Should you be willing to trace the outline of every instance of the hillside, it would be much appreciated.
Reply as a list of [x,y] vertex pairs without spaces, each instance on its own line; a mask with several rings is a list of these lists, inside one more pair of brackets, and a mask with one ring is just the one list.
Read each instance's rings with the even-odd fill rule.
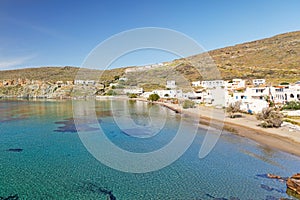
[[[210,51],[208,53],[220,71],[222,79],[228,80],[234,78],[252,79],[255,78],[266,78],[269,83],[275,84],[285,81],[290,82],[294,82],[300,79],[300,31],[277,35],[273,37],[245,43]],[[208,68],[206,64],[206,60],[200,69],[212,75],[211,77],[202,77],[194,67],[194,63],[203,62],[203,58],[207,53],[189,57],[184,59],[180,59],[165,63],[163,67],[142,71],[138,71],[126,74],[129,79],[128,85],[133,86],[142,86],[148,89],[155,88],[163,88],[167,79],[175,79],[181,82],[183,75],[187,81],[191,81],[207,79],[213,79],[216,73]],[[39,68],[31,68],[16,70],[0,71],[0,80],[9,79],[25,78],[33,80],[41,80],[54,82],[60,80],[64,81],[69,80],[74,80],[78,73],[79,68],[73,67],[43,67]],[[100,76],[103,82],[108,82],[113,81],[116,76],[124,76],[126,68],[108,70],[104,72],[99,70],[80,70],[84,78],[98,80]]]
[[22,78],[21,79],[37,80],[53,82],[60,81],[71,81],[75,79],[87,79],[98,80],[102,75],[102,80],[107,81],[114,80],[114,76],[123,74],[125,69],[119,69],[107,70],[103,73],[101,70],[87,69],[75,67],[66,66],[64,67],[48,67],[32,68],[28,68],[13,70],[8,70],[0,71],[0,80],[6,80]]
[[[293,32],[277,35],[273,37],[255,41],[249,42],[215,50],[208,52],[213,59],[221,73],[224,79],[241,78],[247,79],[258,78],[265,78],[269,81],[275,83],[281,82],[283,81],[294,82],[300,79],[300,31]],[[188,58],[192,60],[196,59],[200,56],[198,55]]]

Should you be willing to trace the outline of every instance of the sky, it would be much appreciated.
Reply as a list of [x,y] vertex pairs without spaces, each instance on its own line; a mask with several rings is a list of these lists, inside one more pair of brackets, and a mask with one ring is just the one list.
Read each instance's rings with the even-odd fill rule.
[[[193,39],[207,51],[236,44],[273,36],[282,33],[300,30],[300,0],[190,0],[186,1],[172,0],[131,0],[123,1],[109,0],[89,1],[55,0],[0,0],[0,70],[15,69],[29,67],[54,66],[81,66],[91,51],[102,42],[116,34],[133,29],[147,27],[157,27],[175,30]],[[172,60],[178,57],[172,53],[149,49],[144,51],[130,53],[121,57],[111,64],[111,68],[135,65],[142,65]]]

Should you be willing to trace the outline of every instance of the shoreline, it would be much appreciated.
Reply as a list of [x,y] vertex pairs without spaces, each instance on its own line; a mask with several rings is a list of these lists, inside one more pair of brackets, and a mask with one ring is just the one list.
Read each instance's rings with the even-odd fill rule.
[[[290,131],[289,127],[271,128],[264,128],[257,126],[259,122],[254,115],[250,115],[242,114],[242,118],[236,118],[232,119],[227,116],[223,109],[218,109],[209,107],[201,106],[197,107],[199,108],[182,109],[179,105],[175,104],[160,102],[151,102],[165,107],[175,112],[180,114],[184,114],[188,115],[192,117],[199,117],[199,127],[206,129],[209,127],[217,128],[217,129],[228,132],[232,134],[247,138],[261,145],[279,150],[300,157],[300,131]],[[148,100],[144,99],[136,98],[137,101],[149,102]]]

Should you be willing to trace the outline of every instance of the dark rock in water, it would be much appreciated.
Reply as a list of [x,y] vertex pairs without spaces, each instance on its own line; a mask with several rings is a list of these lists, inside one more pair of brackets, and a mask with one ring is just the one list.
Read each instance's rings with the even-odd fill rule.
[[102,194],[107,196],[107,199],[112,200],[116,200],[116,198],[113,194],[112,191],[105,189],[96,185],[96,184],[88,182],[88,183],[85,184],[85,188],[90,191],[95,193]]
[[19,198],[17,194],[16,195],[12,195],[7,197],[0,197],[0,200],[19,200]]
[[6,151],[15,152],[22,152],[24,150],[20,148],[11,148]]
[[[67,132],[76,133],[78,131],[93,131],[98,130],[100,129],[89,126],[93,122],[89,122],[85,120],[81,120],[77,119],[76,120],[78,124],[75,125],[74,118],[70,118],[63,121],[59,121],[54,123],[56,124],[60,124],[63,126],[58,127],[56,131],[55,129],[55,132]],[[100,120],[99,118],[98,123],[101,123],[101,119]]]
[[225,198],[217,198],[209,194],[205,194],[206,196],[213,199],[214,200],[241,200],[239,198],[235,197],[230,197],[229,199]]
[[299,199],[300,196],[300,173],[296,173],[298,174],[294,174],[292,177],[288,178],[286,183],[287,187],[290,191],[289,191],[292,196],[293,196],[297,195]]
[[272,179],[276,179],[280,181],[285,181],[288,179],[285,177],[281,177],[281,176],[268,173],[269,174],[257,174],[256,176],[258,177]]
[[273,196],[268,195],[268,197],[267,195],[265,200],[279,200],[279,199]]
[[267,191],[272,191],[275,189],[273,188],[263,184],[260,185],[261,188],[266,190]]
[[237,197],[230,197],[230,199],[228,200],[241,200]]

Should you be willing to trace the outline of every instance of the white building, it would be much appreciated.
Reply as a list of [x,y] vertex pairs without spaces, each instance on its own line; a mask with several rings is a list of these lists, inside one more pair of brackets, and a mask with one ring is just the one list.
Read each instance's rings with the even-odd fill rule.
[[125,81],[125,82],[129,79],[125,77],[121,77],[120,79],[119,77],[119,81]]
[[125,89],[122,91],[126,94],[142,94],[143,92],[143,88],[128,88],[130,89]]
[[227,84],[228,89],[234,90],[235,89],[245,88],[245,80],[241,79],[232,79],[232,81],[229,81]]
[[201,81],[195,81],[193,82],[192,83],[192,87],[198,87],[202,86],[201,83]]
[[287,102],[294,101],[300,101],[300,85],[288,85],[284,86],[282,85],[280,86],[272,87],[271,92],[272,96],[272,100],[276,103],[281,104],[283,104]]
[[250,111],[253,113],[257,113],[262,111],[262,109],[268,107],[268,102],[265,100],[266,96],[270,96],[271,92],[271,88],[269,87],[248,87],[242,92],[240,92],[234,91],[233,96],[226,104],[234,102],[241,101],[241,110],[246,111]]
[[75,80],[74,83],[76,85],[95,85],[96,83],[96,81],[94,80]]
[[264,85],[266,81],[264,80],[266,79],[253,79],[252,82],[254,86]]
[[154,90],[153,92],[154,94],[158,94],[161,98],[181,98],[183,97],[183,93],[182,90]]
[[75,80],[74,83],[76,85],[81,85],[85,84],[85,80]]
[[177,88],[176,87],[176,83],[175,80],[169,80],[171,81],[167,81],[166,86],[166,88],[173,89]]
[[214,88],[221,87],[225,87],[225,82],[222,80],[212,80],[208,81],[203,81],[201,82],[201,86],[205,88]]

